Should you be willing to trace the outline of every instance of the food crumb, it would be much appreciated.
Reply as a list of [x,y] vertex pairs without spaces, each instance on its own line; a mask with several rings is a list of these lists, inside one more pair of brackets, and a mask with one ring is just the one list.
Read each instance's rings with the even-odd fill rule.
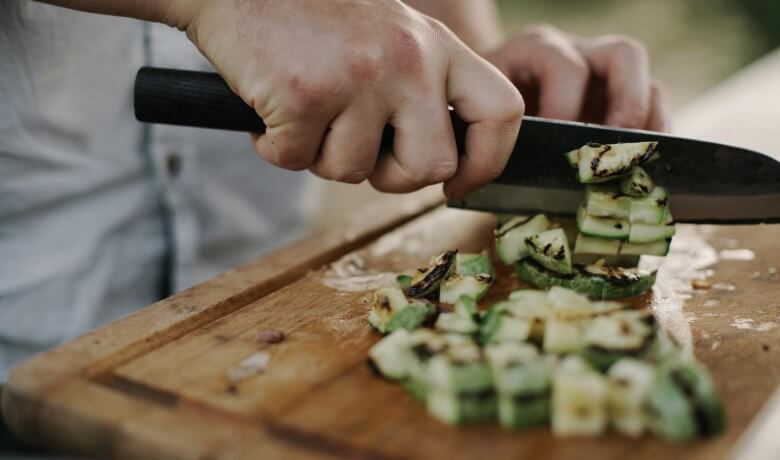
[[234,383],[243,380],[254,375],[265,371],[270,361],[270,355],[266,352],[258,352],[243,360],[237,365],[228,369],[227,371],[229,382]]
[[711,289],[712,285],[709,281],[701,279],[694,279],[691,281],[691,285],[693,289],[702,290]]
[[280,331],[272,329],[267,329],[261,331],[257,333],[256,337],[256,341],[262,343],[273,344],[281,342],[285,339],[284,333]]

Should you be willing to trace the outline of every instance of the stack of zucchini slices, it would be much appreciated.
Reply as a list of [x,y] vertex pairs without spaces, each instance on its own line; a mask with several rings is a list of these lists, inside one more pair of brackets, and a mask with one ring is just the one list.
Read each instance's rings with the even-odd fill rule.
[[577,213],[577,232],[572,250],[565,230],[553,227],[543,214],[531,218],[515,217],[502,220],[495,233],[497,252],[504,263],[511,264],[517,263],[517,273],[520,279],[535,286],[546,289],[555,286],[563,286],[599,299],[612,299],[642,294],[651,288],[655,280],[654,273],[637,268],[640,255],[666,256],[675,230],[668,206],[668,196],[664,187],[655,186],[649,174],[639,165],[653,157],[657,150],[657,142],[633,143],[605,145],[591,143],[566,154],[571,165],[576,169],[580,182],[585,184],[585,198]]
[[[437,257],[411,278],[399,277],[399,287],[378,290],[370,317],[371,324],[381,333],[389,333],[369,351],[369,364],[378,374],[397,382],[425,404],[430,415],[445,423],[456,425],[497,420],[507,429],[518,429],[549,424],[557,436],[597,436],[611,429],[633,437],[649,432],[675,442],[718,434],[724,427],[723,411],[707,369],[683,353],[667,333],[657,327],[652,315],[615,301],[592,301],[582,294],[557,286],[546,292],[521,288],[482,313],[475,302],[488,289],[481,284],[494,273],[488,259],[482,255],[457,256],[453,251]],[[454,292],[459,294],[453,305],[440,300]],[[447,280],[452,291],[444,292]],[[419,309],[420,314],[405,312]]]

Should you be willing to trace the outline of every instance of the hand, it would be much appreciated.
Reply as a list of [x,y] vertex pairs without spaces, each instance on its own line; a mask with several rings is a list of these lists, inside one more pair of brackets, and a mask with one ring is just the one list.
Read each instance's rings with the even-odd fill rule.
[[[493,66],[462,44],[444,25],[394,0],[342,0],[250,1],[194,0],[198,7],[191,15],[178,15],[174,21],[212,62],[234,91],[258,112],[268,127],[265,134],[253,136],[255,149],[265,159],[281,167],[294,170],[309,169],[323,178],[356,184],[367,179],[377,190],[389,192],[409,192],[434,183],[445,182],[445,193],[454,198],[495,178],[503,169],[515,142],[525,106],[517,89]],[[468,124],[464,155],[459,158],[446,105],[450,104]],[[379,155],[380,139],[386,123],[396,128],[394,152]]]
[[520,89],[526,102],[528,114],[567,120],[578,120],[623,127],[662,131],[668,128],[668,106],[663,93],[650,77],[648,54],[642,45],[630,38],[612,35],[589,39],[573,37],[549,26],[536,26],[517,34],[499,48],[488,53],[486,57],[509,77]]

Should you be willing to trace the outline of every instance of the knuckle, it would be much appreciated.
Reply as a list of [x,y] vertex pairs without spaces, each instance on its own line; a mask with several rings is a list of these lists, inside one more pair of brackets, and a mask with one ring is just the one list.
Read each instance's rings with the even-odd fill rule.
[[523,30],[523,34],[526,39],[540,42],[544,42],[549,40],[551,36],[556,34],[558,31],[552,26],[546,23],[537,23],[539,24],[534,24],[527,27]]
[[361,81],[370,81],[376,79],[382,68],[383,54],[380,49],[373,49],[367,47],[352,52],[348,60],[348,66],[350,75],[354,80]]
[[334,181],[351,184],[359,184],[366,180],[370,175],[371,171],[362,169],[339,169],[325,174],[326,178]]
[[337,85],[331,80],[323,78],[316,78],[302,73],[295,72],[290,74],[286,77],[286,81],[290,96],[290,109],[292,113],[298,115],[323,108],[327,101],[333,97],[338,91]]
[[412,181],[417,184],[424,185],[432,184],[442,182],[447,180],[454,176],[457,169],[457,161],[437,161],[420,168],[409,171]]
[[414,77],[422,75],[424,66],[424,42],[417,32],[408,27],[400,26],[396,26],[391,29],[391,36],[386,45],[387,49],[386,53],[389,60],[403,74]]
[[307,154],[308,153],[299,148],[287,147],[277,145],[275,146],[276,154],[276,158],[274,163],[278,166],[285,169],[296,171],[304,170],[311,166],[312,160],[311,161],[312,156]]
[[647,59],[647,51],[644,45],[640,42],[632,37],[621,35],[612,36],[608,46],[616,55],[624,59]]

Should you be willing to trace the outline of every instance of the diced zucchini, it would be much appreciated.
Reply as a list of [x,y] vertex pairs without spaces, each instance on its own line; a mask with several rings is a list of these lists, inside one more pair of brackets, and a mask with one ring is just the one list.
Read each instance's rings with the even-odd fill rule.
[[631,202],[630,198],[622,195],[617,187],[612,184],[587,185],[583,205],[587,214],[596,217],[604,217],[618,219],[625,219],[629,217]]
[[580,351],[585,346],[584,335],[584,331],[585,321],[575,320],[548,320],[545,325],[543,348],[546,353],[572,353]]
[[441,282],[455,270],[457,250],[453,250],[444,253],[431,259],[428,265],[417,270],[411,281],[410,285],[406,292],[408,296],[415,298],[427,297],[437,291]]
[[622,358],[609,369],[608,376],[609,389],[607,404],[611,424],[617,431],[632,437],[640,436],[645,428],[645,424],[643,408],[651,387],[654,381],[655,371],[652,365],[632,358]]
[[698,432],[702,437],[709,437],[721,433],[725,428],[725,421],[723,407],[709,373],[706,367],[694,361],[679,362],[671,366],[670,373],[673,380],[687,397],[693,409],[697,423]]
[[430,415],[442,422],[449,425],[457,425],[494,420],[496,413],[496,396],[492,389],[486,389],[472,393],[455,393],[439,390],[432,390],[428,392],[427,401],[427,408]]
[[565,154],[567,161],[571,167],[576,169],[578,167],[579,157],[579,149],[575,149]]
[[523,217],[517,217],[510,220],[498,228],[495,233],[496,241],[496,251],[502,261],[506,264],[511,264],[528,256],[528,249],[525,242],[527,238],[540,233],[548,229],[550,224],[545,215],[540,214],[531,218]]
[[428,366],[430,361],[433,357],[442,353],[451,345],[447,337],[429,329],[418,329],[410,333],[408,346],[409,352],[409,361],[407,367],[407,374],[410,379],[419,382],[427,382],[428,376]]
[[440,284],[439,301],[446,304],[453,304],[463,295],[479,300],[483,297],[490,287],[493,281],[493,276],[488,274],[480,274],[475,276],[465,275],[451,274]]
[[396,278],[396,284],[400,289],[404,290],[404,291],[408,289],[411,284],[412,278],[412,276],[404,274],[399,274]]
[[526,244],[529,250],[530,257],[543,266],[554,272],[564,274],[568,274],[572,272],[571,258],[570,251],[565,233],[561,228],[546,231],[536,235],[526,238]]
[[454,313],[440,313],[435,324],[435,328],[443,331],[464,334],[474,334],[479,330],[479,326],[473,318],[469,316],[464,316]]
[[637,244],[639,243],[622,242],[620,249],[620,255],[639,255],[662,256],[666,256],[669,251],[671,239],[664,240],[650,243]]
[[426,381],[408,378],[401,381],[401,384],[406,391],[413,397],[421,401],[426,401],[428,392],[428,387]]
[[583,235],[608,239],[624,239],[628,238],[630,230],[630,225],[627,219],[616,219],[599,217],[595,217],[587,214],[584,207],[580,207],[577,216],[577,224],[579,230]]
[[492,375],[479,347],[475,345],[465,345],[463,346],[449,347],[446,351],[431,358],[428,370],[428,381],[430,388],[456,393],[475,392],[492,388]]
[[486,354],[492,374],[495,388],[501,394],[522,394],[527,395],[548,393],[550,384],[550,368],[542,359],[537,350],[533,345],[527,343],[509,342],[489,345],[486,349]]
[[629,174],[621,179],[620,186],[622,193],[629,196],[638,197],[643,197],[649,195],[654,189],[655,185],[649,174],[641,167],[637,166],[632,169]]
[[514,314],[519,315],[521,311],[531,311],[535,313],[542,312],[549,310],[550,307],[548,293],[544,291],[533,289],[519,289],[511,292],[508,297],[510,306],[508,308],[512,309]]
[[455,302],[454,307],[455,313],[456,313],[462,316],[468,316],[477,319],[479,318],[478,313],[478,305],[475,299],[471,296],[463,295]]
[[606,239],[598,237],[587,236],[583,234],[579,234],[575,242],[575,246],[573,252],[575,254],[585,254],[608,255],[618,255],[621,245],[621,241],[614,239]]
[[640,224],[632,224],[628,240],[630,243],[645,244],[668,240],[675,234],[675,229],[674,225],[662,225]]
[[386,332],[391,333],[399,329],[404,329],[411,331],[420,327],[434,315],[436,311],[436,307],[428,303],[416,302],[407,306],[394,314],[391,318],[386,327]]
[[647,427],[656,435],[673,442],[681,442],[694,439],[697,434],[697,427],[694,410],[682,389],[676,384],[669,368],[665,367],[657,371],[644,408]]
[[392,379],[401,379],[407,376],[409,359],[409,349],[410,335],[408,331],[404,329],[398,329],[375,344],[369,352],[369,363],[383,375]]
[[482,324],[480,328],[481,343],[491,343],[509,341],[516,341],[521,342],[527,340],[530,336],[533,323],[530,319],[519,318],[513,317],[510,311],[505,311],[489,316]]
[[612,350],[632,352],[639,351],[647,342],[652,335],[653,329],[640,314],[644,312],[632,311],[616,312],[611,314],[599,316],[590,321],[586,328],[585,337],[586,344],[608,350]]
[[520,429],[544,424],[549,421],[551,403],[550,392],[541,394],[521,394],[515,395],[507,394],[498,396],[498,415],[501,426],[507,429]]
[[466,276],[475,276],[482,275],[495,276],[495,271],[487,255],[483,254],[468,254],[458,253],[456,257],[456,271],[459,275]]
[[577,354],[595,369],[600,372],[603,373],[607,372],[615,363],[629,355],[629,353],[615,350],[610,350],[595,346],[587,345]]
[[386,333],[388,324],[394,315],[408,306],[409,302],[401,289],[394,287],[387,287],[379,289],[374,293],[372,310],[369,314],[368,320],[371,325],[381,333]]
[[566,362],[577,358],[573,356],[566,358],[554,375],[553,380],[552,407],[552,429],[555,434],[561,436],[595,436],[604,432],[607,425],[606,401],[608,390],[608,386],[605,378],[589,369],[577,370],[580,366],[567,366]]
[[651,193],[647,196],[642,198],[635,198],[630,201],[630,206],[629,219],[630,223],[661,224],[667,216],[668,210],[668,195],[666,189],[662,187],[655,187]]
[[578,175],[580,183],[593,183],[607,181],[628,174],[632,168],[646,161],[657,151],[658,142],[636,142],[634,143],[608,144],[604,145],[595,143],[590,143],[583,146],[578,150],[577,165]]
[[551,313],[556,319],[567,320],[591,316],[593,314],[592,305],[587,296],[570,289],[558,286],[554,286],[548,292],[548,298],[551,309]]

